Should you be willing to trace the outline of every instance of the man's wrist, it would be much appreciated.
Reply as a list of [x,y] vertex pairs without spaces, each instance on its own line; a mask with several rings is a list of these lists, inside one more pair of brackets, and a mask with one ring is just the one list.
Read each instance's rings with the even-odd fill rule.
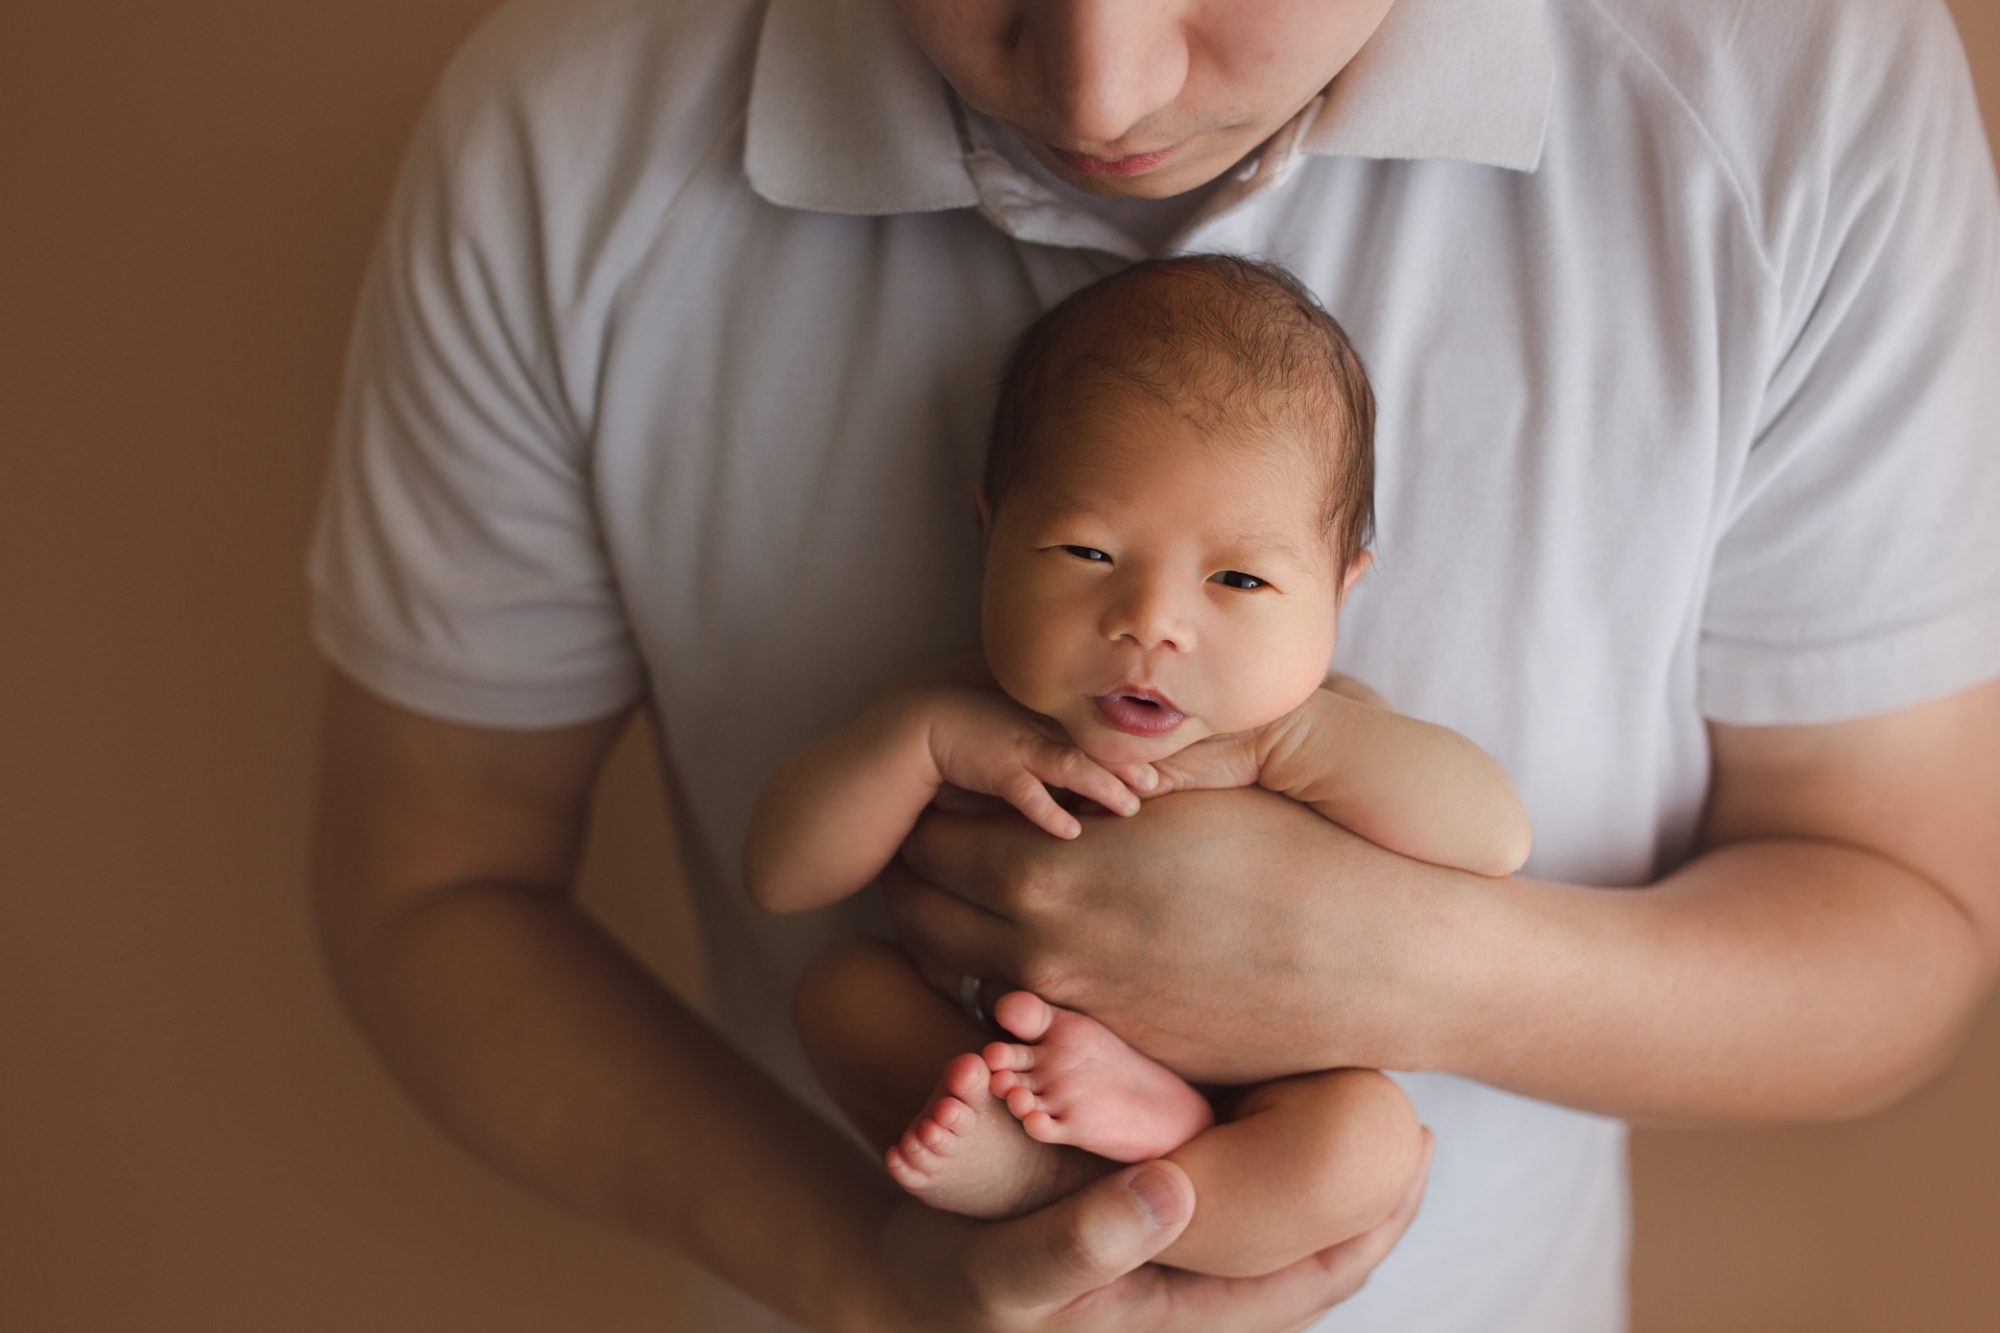
[[[1518,982],[1532,933],[1524,928],[1525,886],[1401,857],[1343,830],[1363,855],[1379,859],[1380,867],[1363,870],[1383,886],[1376,897],[1389,913],[1375,931],[1382,980],[1378,1000],[1335,1028],[1337,1063],[1398,1070],[1469,1074],[1485,1063],[1496,1042],[1504,1045],[1510,986]],[[1350,984],[1340,983],[1340,1006],[1352,1013],[1354,992]],[[1341,919],[1350,930],[1354,919],[1349,911]],[[1338,883],[1326,891],[1342,892]]]
[[885,1258],[890,1249],[889,1231],[898,1203],[892,1200],[880,1205],[871,1199],[864,1216],[853,1218],[851,1225],[842,1226],[836,1249],[843,1252],[828,1285],[822,1313],[812,1323],[830,1333],[898,1333],[909,1324],[888,1273]]

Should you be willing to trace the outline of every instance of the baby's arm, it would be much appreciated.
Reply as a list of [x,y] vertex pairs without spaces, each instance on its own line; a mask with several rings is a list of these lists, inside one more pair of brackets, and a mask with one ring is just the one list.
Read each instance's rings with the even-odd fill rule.
[[1312,806],[1327,818],[1387,849],[1418,860],[1494,876],[1512,874],[1527,859],[1531,837],[1529,821],[1518,794],[1500,765],[1470,740],[1446,728],[1397,713],[1382,704],[1363,702],[1353,692],[1322,689],[1301,707],[1256,735],[1258,784]]
[[1448,729],[1396,713],[1371,688],[1344,677],[1330,677],[1326,685],[1292,713],[1257,731],[1210,738],[1156,764],[1161,780],[1155,795],[1177,790],[1259,785],[1312,806],[1322,815],[1381,846],[1414,859],[1495,876],[1510,874],[1526,860],[1530,838],[1529,819],[1500,765],[1470,741]]
[[1082,825],[1050,796],[1049,785],[1071,790],[1121,814],[1134,813],[1140,802],[1120,776],[1141,780],[1138,765],[1114,775],[1068,743],[1056,727],[996,692],[956,685],[933,684],[899,690],[782,765],[761,791],[751,818],[744,855],[744,880],[753,899],[769,911],[796,912],[831,905],[870,883],[888,864],[921,814],[947,784],[1006,800],[1055,836],[1075,837]]

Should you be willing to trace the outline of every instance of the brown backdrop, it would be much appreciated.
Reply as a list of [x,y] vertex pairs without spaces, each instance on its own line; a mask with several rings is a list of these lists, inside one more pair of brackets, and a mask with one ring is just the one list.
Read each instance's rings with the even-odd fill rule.
[[[0,1328],[28,1330],[659,1330],[676,1278],[669,1258],[556,1213],[471,1164],[410,1112],[337,1013],[312,951],[300,883],[318,667],[304,640],[300,565],[357,277],[403,141],[435,70],[493,1],[190,0],[153,7],[80,0],[66,5],[9,5],[0,26],[0,761]],[[1990,1332],[2000,1326],[2000,1282],[1979,1271],[2000,1249],[2000,1015],[1992,1014],[1952,1075],[1905,1106],[1861,1125],[1748,1133],[1638,1136],[1638,1329]],[[680,984],[694,985],[649,758],[629,742],[616,759],[591,854],[586,897]],[[2000,95],[2000,18],[1986,0],[1954,4],[1983,85],[1991,136]]]

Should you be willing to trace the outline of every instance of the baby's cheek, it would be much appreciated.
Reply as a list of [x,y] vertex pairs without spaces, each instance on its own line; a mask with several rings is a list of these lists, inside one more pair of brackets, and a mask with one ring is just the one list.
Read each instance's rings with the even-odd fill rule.
[[1052,679],[1033,643],[1024,643],[1015,638],[988,647],[988,665],[1001,689],[1017,702],[1035,712],[1049,714],[1060,698]]
[[1309,656],[1295,660],[1264,659],[1246,669],[1233,703],[1230,731],[1248,730],[1272,722],[1295,709],[1315,692],[1324,681],[1325,669]]

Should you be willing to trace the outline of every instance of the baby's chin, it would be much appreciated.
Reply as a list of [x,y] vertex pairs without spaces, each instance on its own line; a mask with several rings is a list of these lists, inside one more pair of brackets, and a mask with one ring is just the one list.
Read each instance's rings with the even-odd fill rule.
[[1120,732],[1092,719],[1080,726],[1071,724],[1066,727],[1078,747],[1100,765],[1109,765],[1157,762],[1168,758],[1209,735],[1210,731],[1195,718],[1187,717],[1173,732],[1160,736],[1146,737]]

